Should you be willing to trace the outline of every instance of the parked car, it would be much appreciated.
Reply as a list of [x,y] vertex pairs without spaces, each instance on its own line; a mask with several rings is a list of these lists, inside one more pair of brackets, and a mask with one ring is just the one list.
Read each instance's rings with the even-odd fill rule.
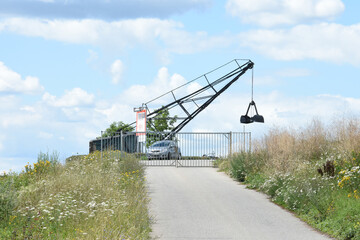
[[181,157],[181,152],[179,147],[178,147],[176,142],[171,140],[161,140],[163,141],[158,141],[154,143],[147,149],[147,153],[146,154],[148,159],[180,159]]
[[215,152],[213,150],[213,152],[206,154],[203,155],[203,158],[213,159],[217,159],[218,157],[215,156]]

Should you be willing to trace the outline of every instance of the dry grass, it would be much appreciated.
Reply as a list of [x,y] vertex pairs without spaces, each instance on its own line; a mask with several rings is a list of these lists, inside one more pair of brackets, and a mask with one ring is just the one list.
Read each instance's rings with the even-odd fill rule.
[[322,164],[326,157],[332,155],[341,155],[341,157],[350,157],[352,152],[360,152],[360,120],[355,118],[336,120],[329,125],[325,125],[320,121],[315,119],[309,124],[303,128],[299,129],[281,128],[274,128],[262,139],[254,143],[255,152],[265,151],[267,156],[265,159],[266,163],[264,166],[270,171],[285,173],[290,173],[309,164]]
[[309,124],[300,129],[280,128],[274,128],[261,140],[256,142],[251,154],[245,153],[234,154],[227,160],[218,163],[220,168],[239,181],[244,182],[250,188],[254,188],[264,192],[276,203],[294,212],[311,225],[339,239],[354,240],[360,240],[360,119],[354,117],[335,119],[332,123],[326,125],[315,119]]

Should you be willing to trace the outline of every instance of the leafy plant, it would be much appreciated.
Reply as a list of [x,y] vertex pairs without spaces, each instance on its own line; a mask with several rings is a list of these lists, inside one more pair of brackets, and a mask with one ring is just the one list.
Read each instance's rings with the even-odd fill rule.
[[[147,134],[146,142],[146,146],[148,147],[152,144],[157,141],[163,140],[165,137],[165,132],[167,132],[171,131],[174,127],[174,125],[177,120],[177,116],[173,117],[174,118],[169,117],[169,110],[167,109],[163,109],[158,113],[156,117],[147,121],[147,131],[152,132]],[[176,140],[174,136],[169,136],[168,140]]]
[[168,109],[164,109],[160,111],[159,112],[155,118],[149,120],[147,124],[147,128],[149,131],[156,132],[160,132],[171,131],[174,127],[174,125],[177,120],[177,116],[175,114],[175,117],[171,118],[169,116],[169,111]]
[[15,207],[16,205],[16,201],[18,193],[15,187],[14,180],[14,175],[13,177],[12,174],[8,175],[1,176],[0,181],[0,223],[2,223],[2,225],[7,222],[12,215]]
[[110,124],[110,125],[105,131],[102,136],[103,137],[115,136],[116,134],[120,134],[120,131],[126,132],[130,132],[134,131],[135,128],[132,126],[128,124],[122,123],[124,122],[120,121],[118,122],[114,122]]

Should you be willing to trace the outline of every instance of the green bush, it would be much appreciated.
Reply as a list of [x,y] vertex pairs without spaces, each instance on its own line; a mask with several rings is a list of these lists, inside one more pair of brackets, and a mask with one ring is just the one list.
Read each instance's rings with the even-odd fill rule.
[[259,189],[264,184],[267,179],[263,174],[259,173],[250,173],[246,176],[246,180],[245,183],[246,183],[248,188],[253,189]]
[[18,193],[15,187],[14,180],[14,176],[10,175],[5,175],[0,177],[0,222],[3,224],[8,222],[10,217],[13,215],[13,212],[16,205],[16,201]]
[[246,178],[247,173],[246,164],[247,159],[247,154],[241,153],[242,154],[238,154],[232,158],[231,163],[230,161],[231,167],[230,172],[232,177],[241,182],[244,182]]
[[265,156],[263,152],[260,151],[256,153],[251,153],[243,152],[235,154],[233,154],[230,158],[230,164],[229,171],[231,176],[237,180],[241,182],[243,182],[247,181],[247,178],[251,175],[255,178],[259,178],[258,173],[260,173],[264,165],[264,162]]

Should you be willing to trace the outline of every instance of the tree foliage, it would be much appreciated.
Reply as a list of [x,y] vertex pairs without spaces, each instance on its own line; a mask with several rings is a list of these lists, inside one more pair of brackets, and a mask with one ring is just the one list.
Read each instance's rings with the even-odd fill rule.
[[[146,146],[148,147],[152,144],[157,141],[163,140],[165,136],[164,132],[168,132],[172,130],[174,127],[175,122],[177,121],[177,117],[176,115],[173,117],[169,117],[169,110],[167,109],[163,109],[155,118],[148,121],[147,124],[147,131],[154,132],[156,133],[154,134],[148,134],[148,136],[146,140]],[[172,135],[169,140],[174,140]]]
[[130,124],[126,124],[121,121],[117,122],[113,122],[105,131],[102,136],[105,137],[113,136],[122,131],[125,132],[130,132],[134,131],[135,128],[134,127],[129,125]]
[[159,113],[152,121],[152,119],[148,121],[147,128],[148,131],[157,132],[162,132],[171,131],[174,127],[175,122],[177,121],[177,117],[176,115],[172,118],[169,117],[169,111],[168,109],[164,109],[159,112]]

